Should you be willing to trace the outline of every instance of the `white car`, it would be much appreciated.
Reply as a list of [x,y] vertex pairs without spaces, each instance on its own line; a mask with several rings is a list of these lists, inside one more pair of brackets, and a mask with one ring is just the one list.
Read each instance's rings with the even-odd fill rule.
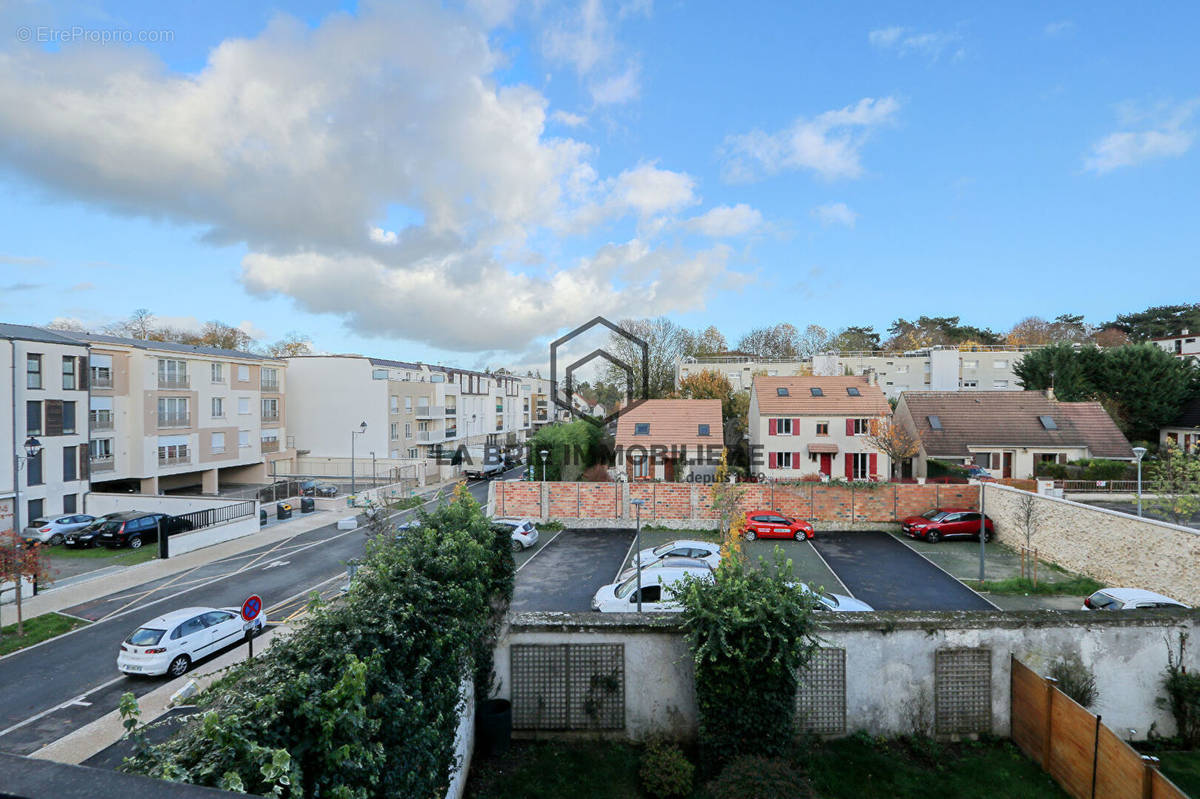
[[[679,568],[646,569],[641,572],[641,607],[643,612],[680,612],[682,608],[674,594],[675,585],[689,575],[710,582],[715,579],[711,568]],[[595,594],[592,601],[592,610],[602,612],[638,612],[637,576],[636,572],[633,577],[620,582],[601,587]]]
[[803,592],[816,598],[817,602],[816,609],[840,612],[873,612],[874,608],[866,603],[849,596],[820,591],[804,583],[797,583],[796,586]]
[[1085,599],[1082,610],[1126,610],[1146,608],[1178,608],[1191,609],[1186,605],[1167,596],[1146,590],[1133,588],[1106,588],[1094,593]]
[[22,535],[23,539],[28,542],[34,541],[54,545],[62,544],[66,534],[83,529],[96,520],[94,516],[83,514],[64,514],[66,515],[39,518],[32,521],[24,529]]
[[117,661],[118,669],[125,674],[182,676],[196,661],[244,639],[247,628],[257,635],[264,629],[267,619],[264,611],[252,622],[244,622],[240,615],[240,608],[223,608],[191,607],[172,612],[149,621],[130,634],[121,645]]
[[[707,561],[695,558],[675,556],[668,556],[647,564],[642,570],[644,574],[653,570],[667,568],[688,568],[700,570],[707,569],[711,571],[716,571]],[[637,568],[630,568],[623,571],[617,578],[618,584],[637,574]]]
[[531,520],[527,519],[507,518],[498,518],[491,521],[493,526],[508,528],[511,532],[512,544],[512,550],[516,552],[534,546],[538,540],[538,530]]
[[643,549],[635,555],[631,563],[631,567],[641,564],[647,566],[665,557],[683,557],[700,559],[706,562],[715,570],[720,563],[720,545],[709,541],[693,540],[674,540],[650,549]]

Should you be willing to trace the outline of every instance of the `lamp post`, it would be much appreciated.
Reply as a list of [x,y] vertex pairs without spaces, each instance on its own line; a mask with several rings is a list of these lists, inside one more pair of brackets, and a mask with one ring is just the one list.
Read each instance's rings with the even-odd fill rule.
[[1136,458],[1137,468],[1137,514],[1140,518],[1143,514],[1142,497],[1142,462],[1143,458],[1147,452],[1147,448],[1141,446],[1132,448]]
[[980,520],[979,539],[980,543],[979,566],[979,580],[981,591],[985,576],[986,523],[987,519],[985,511],[985,493],[986,483],[981,480],[979,484],[980,510]]
[[371,485],[373,489],[376,485],[376,455],[373,449],[370,453],[372,461],[372,466]]
[[[37,457],[42,450],[42,446],[36,438],[30,436],[23,444],[26,455],[22,456],[15,449],[13,454],[14,476],[13,517],[14,547],[19,547],[21,539],[20,506],[21,499],[20,488],[20,470],[28,461]],[[21,576],[18,574],[15,586],[17,608],[20,609],[20,600],[23,587]],[[37,589],[35,581],[34,590],[36,596]]]
[[363,420],[359,429],[351,431],[351,501],[353,504],[356,493],[355,451],[355,436],[360,434],[364,435],[368,424]]
[[542,462],[542,481],[545,482],[546,480],[546,464],[549,454],[548,450],[543,449],[539,452]]
[[642,588],[641,575],[642,571],[641,556],[640,531],[640,513],[644,500],[639,498],[631,501],[636,509],[635,548],[636,553],[634,566],[636,570],[637,582],[637,612],[642,613]]

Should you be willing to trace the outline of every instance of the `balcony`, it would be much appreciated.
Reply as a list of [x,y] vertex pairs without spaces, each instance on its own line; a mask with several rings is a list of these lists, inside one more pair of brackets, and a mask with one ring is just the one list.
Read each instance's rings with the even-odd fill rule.
[[94,411],[89,413],[89,422],[91,431],[110,431],[114,429],[114,419],[111,411]]
[[547,407],[548,401],[544,399],[536,399],[536,405],[539,409]]
[[275,413],[266,412],[261,415],[261,423],[278,423],[280,419],[279,411],[273,412]]
[[92,370],[90,377],[90,384],[92,388],[111,389],[113,384],[111,372],[102,373]]
[[159,429],[176,428],[183,428],[190,427],[190,414],[177,414],[159,415],[157,425]]
[[444,406],[428,405],[418,405],[415,410],[415,415],[417,419],[440,419],[446,415]]
[[548,414],[546,410],[542,409],[538,409],[536,415],[535,420],[539,422],[544,422],[548,421]]
[[90,457],[90,471],[94,473],[96,472],[111,471],[115,470],[115,460],[113,456],[106,456]]
[[457,416],[457,406],[447,406],[444,415],[447,417],[452,417]]
[[426,431],[417,431],[416,436],[416,440],[421,443],[438,443],[445,440],[447,431],[439,430],[428,430]]
[[158,374],[158,388],[161,390],[184,390],[189,389],[190,385],[189,377],[186,375],[174,375]]
[[280,382],[276,379],[274,380],[263,380],[261,383],[261,391],[266,392],[278,393],[280,390]]
[[172,466],[190,463],[190,453],[186,449],[181,452],[173,454],[167,454],[160,450],[158,460],[159,466]]
[[452,427],[444,430],[444,436],[446,440],[457,438],[457,427]]
[[261,451],[264,453],[271,453],[278,452],[280,448],[280,443],[278,439],[265,439],[261,441]]

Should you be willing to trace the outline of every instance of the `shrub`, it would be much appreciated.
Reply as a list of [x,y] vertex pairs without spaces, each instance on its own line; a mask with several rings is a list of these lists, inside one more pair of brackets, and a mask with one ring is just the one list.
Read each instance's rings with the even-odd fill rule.
[[1035,469],[1036,476],[1049,479],[1068,479],[1069,473],[1067,466],[1056,462],[1037,462]]
[[1059,690],[1085,708],[1090,707],[1098,697],[1094,672],[1081,661],[1076,655],[1057,662],[1049,669],[1049,676],[1057,681]]
[[822,480],[820,473],[808,473],[799,477],[798,480],[800,482],[821,482]]
[[1082,478],[1088,480],[1115,480],[1128,479],[1132,470],[1135,474],[1136,469],[1132,469],[1127,462],[1099,459],[1085,459],[1074,463],[1082,468]]
[[928,459],[926,468],[928,480],[933,483],[933,478],[943,477],[947,476],[965,478],[967,470],[960,465],[936,459]]
[[608,469],[604,464],[597,463],[585,470],[581,475],[580,480],[588,482],[611,482],[611,477]]
[[1168,708],[1175,719],[1177,734],[1185,748],[1200,748],[1200,673],[1189,673],[1185,664],[1185,654],[1188,637],[1187,633],[1181,631],[1178,636],[1178,652],[1173,651],[1168,640],[1168,664],[1163,681],[1163,686],[1167,695],[1157,700],[1158,706]]
[[712,799],[806,799],[815,795],[805,775],[786,760],[753,755],[744,755],[731,761],[717,778],[708,783],[707,790]]
[[687,796],[693,791],[694,768],[677,744],[660,740],[652,740],[647,745],[641,764],[639,772],[643,788],[649,795],[663,799]]

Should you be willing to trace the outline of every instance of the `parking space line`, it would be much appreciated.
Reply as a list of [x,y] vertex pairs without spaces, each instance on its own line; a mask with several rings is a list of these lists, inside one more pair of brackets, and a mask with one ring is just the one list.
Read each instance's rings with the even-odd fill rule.
[[626,569],[626,564],[630,562],[630,555],[638,541],[638,537],[635,530],[635,535],[630,543],[629,548],[616,573],[612,582],[615,583],[619,582],[621,573]]
[[834,578],[842,587],[848,596],[855,598],[853,593],[821,554],[811,539],[806,539],[806,541],[826,568]]
[[514,574],[518,572],[540,554],[547,549],[550,545],[564,530],[559,530],[532,555],[515,569]]
[[1004,610],[997,605],[961,580],[941,566],[910,545],[901,537],[888,535],[892,538],[898,541],[911,551],[928,563],[977,596],[982,600],[997,610]]

